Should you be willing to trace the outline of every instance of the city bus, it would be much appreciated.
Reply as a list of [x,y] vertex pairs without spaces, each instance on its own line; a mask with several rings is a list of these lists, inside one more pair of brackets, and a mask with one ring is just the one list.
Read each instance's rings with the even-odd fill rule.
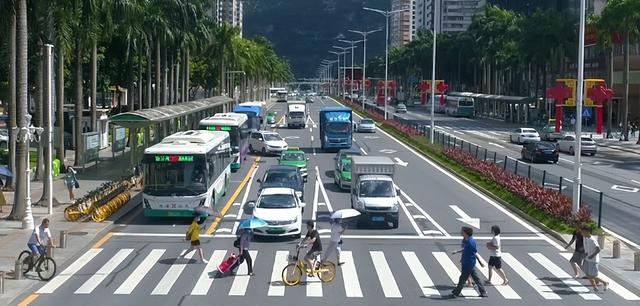
[[210,131],[191,130],[176,133],[165,138],[159,143],[146,149],[142,160],[144,167],[143,207],[145,217],[193,217],[194,208],[202,206],[215,208],[228,189],[230,178],[230,166],[232,159],[229,133],[220,131]]
[[269,89],[270,97],[275,97],[278,91],[286,91],[286,88],[276,87],[272,87]]
[[287,102],[288,94],[289,93],[285,90],[279,90],[276,95],[276,102]]
[[248,115],[249,124],[249,128],[259,130],[261,125],[264,121],[264,116],[263,107],[259,103],[245,102],[247,103],[242,103],[234,107],[234,113],[239,113]]
[[445,109],[445,113],[450,116],[457,117],[463,117],[472,118],[474,115],[474,99],[471,97],[459,96],[447,95],[446,98]]
[[219,113],[211,117],[202,119],[199,124],[199,130],[220,131],[225,131],[229,133],[230,137],[230,143],[234,157],[231,166],[231,171],[236,171],[241,168],[241,163],[247,158],[248,152],[248,138],[250,130],[248,126],[248,118],[246,114],[232,113]]

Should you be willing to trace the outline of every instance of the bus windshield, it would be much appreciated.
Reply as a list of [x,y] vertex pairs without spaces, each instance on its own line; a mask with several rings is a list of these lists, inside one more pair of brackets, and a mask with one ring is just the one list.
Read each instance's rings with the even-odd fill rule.
[[470,99],[461,99],[459,102],[459,106],[462,107],[470,107],[474,106],[474,101]]
[[196,196],[207,192],[207,183],[206,166],[202,160],[190,163],[150,163],[145,166],[145,176],[144,193],[153,196]]

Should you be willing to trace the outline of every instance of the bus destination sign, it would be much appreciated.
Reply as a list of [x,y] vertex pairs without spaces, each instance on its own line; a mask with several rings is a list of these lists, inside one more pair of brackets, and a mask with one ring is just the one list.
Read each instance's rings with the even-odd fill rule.
[[231,131],[231,127],[227,126],[207,126],[207,130],[212,131]]
[[155,155],[154,157],[154,161],[157,162],[161,163],[165,162],[176,163],[187,163],[194,162],[194,156],[192,155]]

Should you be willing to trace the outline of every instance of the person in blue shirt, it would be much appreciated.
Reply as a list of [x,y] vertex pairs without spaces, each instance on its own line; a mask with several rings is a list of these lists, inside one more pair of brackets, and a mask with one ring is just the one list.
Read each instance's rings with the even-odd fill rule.
[[476,255],[477,251],[477,247],[475,239],[473,237],[473,229],[469,227],[462,227],[461,234],[463,237],[463,248],[460,250],[454,251],[453,254],[462,253],[461,260],[462,268],[460,277],[457,285],[454,289],[450,296],[452,299],[459,296],[464,285],[470,276],[477,286],[480,293],[480,297],[486,297],[487,295],[486,291],[479,278],[475,267],[477,260],[483,268],[484,266],[483,262],[479,261]]

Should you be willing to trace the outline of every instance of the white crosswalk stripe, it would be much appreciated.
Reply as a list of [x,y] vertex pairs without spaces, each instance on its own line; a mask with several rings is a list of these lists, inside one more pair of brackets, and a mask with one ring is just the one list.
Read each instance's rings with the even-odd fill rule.
[[141,281],[153,267],[162,256],[166,250],[162,249],[153,249],[129,276],[116,290],[113,294],[131,294],[133,291]]
[[[102,289],[110,292],[112,286],[117,289],[112,294],[121,296],[143,291],[143,282],[151,283],[153,290],[142,294],[161,295],[176,294],[185,295],[183,286],[175,286],[179,280],[183,284],[195,281],[192,288],[187,288],[192,296],[210,296],[215,281],[217,294],[226,287],[224,295],[240,297],[250,294],[249,285],[264,286],[269,275],[249,276],[246,263],[241,265],[235,277],[215,280],[217,267],[230,253],[226,250],[213,250],[208,265],[194,264],[192,258],[196,252],[191,252],[182,259],[177,259],[167,268],[160,260],[167,254],[167,249],[153,249],[139,254],[141,261],[132,256],[134,248],[112,249],[113,254],[97,257],[104,249],[90,249],[56,277],[36,292],[42,294],[69,290],[74,294],[86,295],[99,293]],[[457,283],[460,273],[457,262],[459,258],[443,252],[433,252],[429,255],[412,250],[394,250],[390,251],[366,251],[359,254],[353,251],[340,251],[341,264],[338,268],[340,275],[334,282],[343,282],[344,298],[361,298],[373,295],[393,299],[408,297],[420,292],[422,297],[438,297],[445,294],[438,287]],[[503,253],[502,259],[510,280],[510,285],[499,285],[503,281],[498,275],[494,275],[492,286],[487,287],[490,295],[495,291],[506,300],[518,300],[536,298],[547,300],[575,299],[613,302],[610,298],[617,297],[630,301],[639,301],[639,296],[600,272],[600,277],[610,282],[609,291],[598,295],[590,291],[586,283],[572,278],[568,272],[566,262],[553,262],[552,258],[560,258],[537,252],[519,254],[519,260],[511,253]],[[274,297],[285,297],[285,286],[282,281],[282,270],[288,263],[289,251],[277,250],[270,252],[260,251],[250,250],[254,265],[273,264],[267,295]],[[302,286],[290,288],[293,295],[302,292],[308,297],[321,297],[335,294],[341,290],[322,283],[316,276],[303,278]],[[462,291],[464,298],[478,299],[478,292],[472,288],[465,287]],[[374,270],[377,277],[359,278],[359,269]],[[530,289],[538,295],[527,295],[517,291]],[[484,276],[488,277],[487,268],[476,267]],[[446,275],[444,279],[434,279],[434,275]],[[87,270],[91,261],[96,271]],[[561,257],[570,258],[571,254],[560,253]],[[72,283],[79,287],[70,288],[66,283]],[[362,289],[373,288],[370,293]],[[402,254],[402,259],[392,260]],[[189,274],[183,273],[189,266]],[[122,279],[114,276],[127,275]],[[409,271],[412,276],[404,276]],[[76,282],[69,282],[73,277]]]

